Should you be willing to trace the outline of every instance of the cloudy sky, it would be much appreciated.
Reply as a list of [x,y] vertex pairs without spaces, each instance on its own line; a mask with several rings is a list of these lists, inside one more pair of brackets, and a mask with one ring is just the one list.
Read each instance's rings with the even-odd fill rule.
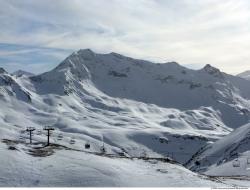
[[117,52],[129,56],[159,62],[176,61],[190,68],[199,69],[206,64],[210,64],[226,72],[234,74],[250,69],[250,1],[245,0],[128,0],[37,0],[0,0],[0,66],[9,71],[20,69],[38,73],[51,69],[71,53],[79,49],[90,48],[99,53]]

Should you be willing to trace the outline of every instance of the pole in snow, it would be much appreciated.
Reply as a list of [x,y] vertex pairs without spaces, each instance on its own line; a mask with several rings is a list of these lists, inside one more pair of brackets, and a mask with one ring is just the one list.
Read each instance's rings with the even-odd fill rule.
[[102,145],[100,149],[102,154],[104,154],[106,151],[104,144],[104,137],[102,135]]
[[36,129],[32,127],[27,127],[26,131],[29,133],[30,139],[30,144],[32,144],[32,132]]
[[49,139],[51,134],[50,130],[51,131],[55,129],[49,126],[47,126],[42,129],[47,131],[47,145],[48,147],[50,143]]

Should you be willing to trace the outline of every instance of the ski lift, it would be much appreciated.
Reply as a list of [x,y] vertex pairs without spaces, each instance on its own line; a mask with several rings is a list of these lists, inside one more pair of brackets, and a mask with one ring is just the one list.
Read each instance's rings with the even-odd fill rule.
[[43,134],[42,133],[41,129],[40,131],[39,129],[36,134],[39,135]]
[[122,157],[125,157],[125,155],[126,157],[125,152],[118,152],[118,155]]
[[75,142],[76,142],[74,138],[73,137],[70,141],[70,144],[75,144]]
[[102,135],[102,145],[100,149],[101,153],[104,154],[106,153],[106,150],[104,144],[104,137]]
[[57,140],[62,140],[63,139],[63,135],[61,134],[59,134],[57,138]]
[[51,136],[53,134],[52,131],[47,132],[49,133],[46,132],[45,136],[49,136],[47,135]]
[[22,135],[20,135],[19,138],[19,140],[24,140],[26,138]]
[[233,163],[233,167],[240,167],[240,162],[237,158],[237,160],[234,160]]
[[100,150],[102,154],[106,153],[106,150],[104,146],[105,145],[101,146]]
[[85,144],[85,149],[89,149],[90,148],[90,144],[88,143]]

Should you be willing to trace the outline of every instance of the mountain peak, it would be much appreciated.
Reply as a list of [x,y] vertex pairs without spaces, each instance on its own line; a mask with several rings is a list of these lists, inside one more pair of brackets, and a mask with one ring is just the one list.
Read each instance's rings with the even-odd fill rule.
[[206,64],[202,70],[206,72],[211,75],[213,75],[213,76],[222,78],[223,76],[223,75],[219,69],[214,67],[209,64]]
[[216,70],[220,70],[216,68],[209,64],[207,64],[202,68],[207,71]]
[[74,52],[58,65],[55,69],[56,70],[60,70],[70,68],[75,68],[77,71],[78,65],[83,66],[83,62],[87,60],[92,60],[96,55],[97,54],[90,49],[81,49],[75,52]]
[[0,68],[0,74],[5,73],[7,72],[1,67]]
[[94,56],[95,55],[95,51],[94,53],[91,49],[81,49],[77,51],[77,54],[83,56]]

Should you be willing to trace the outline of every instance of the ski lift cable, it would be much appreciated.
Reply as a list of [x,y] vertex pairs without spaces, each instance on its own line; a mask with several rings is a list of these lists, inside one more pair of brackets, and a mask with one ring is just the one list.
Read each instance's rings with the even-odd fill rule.
[[[65,138],[65,134],[60,133],[62,132],[57,131],[53,131],[53,134],[57,135],[57,140],[62,140],[62,138]],[[194,155],[194,153],[184,152],[171,151],[172,154],[189,155]],[[206,158],[219,158],[222,156],[220,155],[210,155],[206,156]],[[250,157],[246,155],[242,155],[239,157],[246,158],[247,158],[247,164],[250,164]],[[27,137],[21,137],[21,134],[25,133],[27,131],[23,130],[20,130],[20,134],[21,132],[19,139],[21,140],[22,139],[27,139]],[[101,137],[102,142],[102,146],[105,147],[104,138],[103,134]],[[72,144],[75,144],[76,143],[75,138],[76,137],[72,137],[72,140],[73,138],[75,142]],[[37,133],[41,134],[40,133],[41,129],[38,129]],[[166,152],[167,155],[169,155],[169,152]],[[88,140],[87,143],[89,144]],[[51,136],[51,133],[50,134]],[[67,135],[66,136],[67,138]]]
[[[183,152],[175,152],[171,151],[173,157],[174,154],[191,155],[195,155],[193,153]],[[233,167],[240,167],[241,163],[240,164],[240,160],[238,160],[238,157],[237,159],[233,161]],[[107,152],[106,151],[104,144],[104,138],[102,135],[102,141],[103,145],[101,147],[101,152],[103,153]],[[22,140],[26,140],[27,138],[23,133],[23,131],[20,131],[21,135],[20,133],[19,139]],[[212,157],[216,158],[220,158],[222,156],[216,155],[208,155],[210,156],[206,156],[205,161],[208,162],[208,159],[206,158]],[[250,164],[250,157],[246,155],[242,155],[239,157],[243,158],[241,157],[246,157],[247,159],[247,164]],[[76,142],[75,137],[71,137],[70,144],[75,144]],[[85,149],[86,149],[90,148],[90,144],[89,141],[86,141],[85,145]],[[60,134],[59,132],[58,137],[62,137],[62,139],[64,135],[61,132]],[[57,141],[58,143],[58,139],[54,139],[56,143]],[[171,152],[166,152],[167,155],[171,154],[169,153]],[[38,131],[39,133],[39,130]]]

